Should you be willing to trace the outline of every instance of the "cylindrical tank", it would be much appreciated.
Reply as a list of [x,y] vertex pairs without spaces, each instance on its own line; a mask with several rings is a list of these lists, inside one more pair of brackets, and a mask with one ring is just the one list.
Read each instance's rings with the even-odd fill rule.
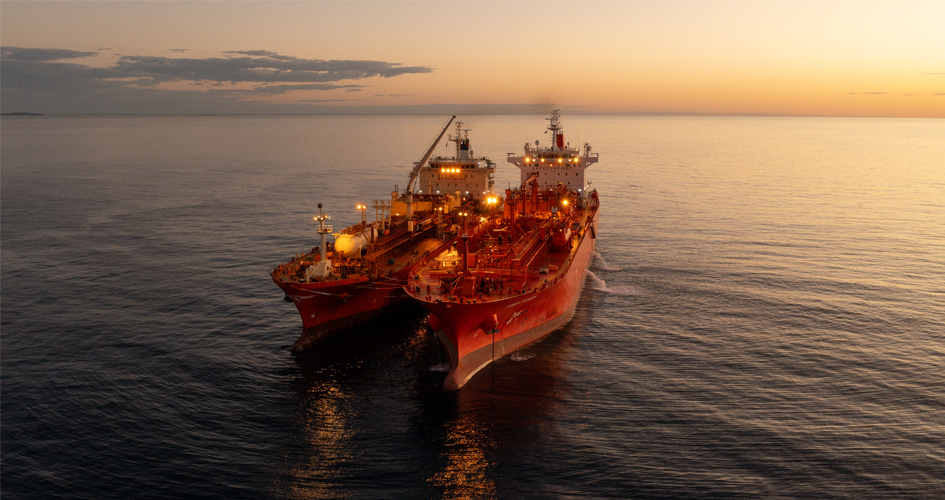
[[564,249],[568,248],[571,235],[571,231],[570,228],[559,228],[552,231],[552,247],[556,249]]
[[344,257],[351,258],[360,256],[361,249],[366,248],[373,240],[374,232],[373,228],[369,227],[358,233],[348,233],[339,235],[335,240],[334,245],[334,249],[337,255]]

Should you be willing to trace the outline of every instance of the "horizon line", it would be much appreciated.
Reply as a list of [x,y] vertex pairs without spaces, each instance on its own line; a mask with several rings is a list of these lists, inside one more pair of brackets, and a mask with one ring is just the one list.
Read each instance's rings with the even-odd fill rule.
[[[256,113],[46,113],[16,111],[0,113],[1,117],[170,117],[211,117],[268,116],[272,117],[283,116],[287,117],[298,116],[437,116],[451,112],[415,111],[399,111],[311,112],[288,113],[284,112]],[[612,112],[571,110],[567,115],[606,116],[641,116],[664,117],[761,117],[784,118],[865,118],[874,119],[878,118],[897,119],[945,119],[945,116],[852,115],[761,113],[720,113],[672,112],[616,111]],[[456,112],[452,114],[472,116],[538,116],[546,114],[545,112],[521,110],[501,113],[487,112]]]

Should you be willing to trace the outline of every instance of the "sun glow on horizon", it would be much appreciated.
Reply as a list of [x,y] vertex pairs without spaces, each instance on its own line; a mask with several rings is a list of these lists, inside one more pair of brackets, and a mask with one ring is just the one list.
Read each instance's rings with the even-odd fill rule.
[[[488,109],[554,102],[592,112],[621,112],[945,117],[945,32],[937,25],[945,16],[945,2],[910,0],[861,3],[843,0],[770,2],[697,0],[677,1],[508,3],[490,2],[307,2],[174,3],[174,8],[162,2],[2,2],[2,46],[37,50],[28,55],[3,54],[3,109],[39,106],[38,112],[113,112],[117,102],[143,112],[168,106],[196,112],[308,112],[372,109],[430,110],[445,106],[470,105]],[[41,49],[64,49],[76,53],[65,59],[39,59]],[[65,69],[75,72],[76,89],[52,80]],[[475,29],[457,31],[457,22]],[[245,60],[260,60],[256,68]],[[123,77],[134,80],[120,86]]]

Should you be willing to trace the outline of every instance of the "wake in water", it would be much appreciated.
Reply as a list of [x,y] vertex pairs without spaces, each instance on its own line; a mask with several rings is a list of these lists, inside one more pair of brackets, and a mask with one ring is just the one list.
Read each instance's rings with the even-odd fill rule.
[[599,261],[599,265],[595,267],[603,271],[620,271],[623,269],[610,266],[599,252],[595,251],[594,255],[597,259]]
[[514,361],[524,361],[532,358],[536,355],[533,353],[528,353],[520,351],[516,351],[511,354],[510,358]]
[[644,291],[638,287],[632,286],[622,286],[608,287],[605,281],[588,269],[586,272],[591,281],[592,287],[595,290],[618,295],[623,295],[634,296],[643,295]]

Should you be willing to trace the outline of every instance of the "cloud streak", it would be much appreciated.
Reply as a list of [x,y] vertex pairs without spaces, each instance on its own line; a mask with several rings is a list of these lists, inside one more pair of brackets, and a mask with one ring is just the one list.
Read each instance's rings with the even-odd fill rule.
[[242,54],[242,57],[211,58],[200,59],[141,56],[123,56],[112,69],[127,78],[147,78],[162,81],[179,81],[183,80],[240,83],[319,83],[380,77],[388,78],[411,73],[430,73],[431,68],[417,66],[405,67],[397,63],[356,60],[324,60],[302,59],[264,51],[228,52],[228,54]]
[[[223,52],[221,57],[197,58],[122,55],[110,66],[97,68],[74,60],[99,56],[100,52],[88,52],[51,48],[1,47],[0,69],[4,109],[28,107],[31,102],[44,103],[44,92],[73,93],[76,100],[94,98],[105,104],[110,97],[128,99],[138,92],[142,99],[154,98],[156,94],[145,91],[162,89],[161,99],[170,99],[177,93],[192,102],[201,93],[213,93],[218,105],[220,96],[237,101],[253,97],[261,98],[292,92],[343,90],[349,92],[362,90],[366,85],[350,82],[374,78],[391,78],[403,75],[431,73],[434,69],[424,66],[405,66],[400,63],[368,60],[335,60],[305,59],[264,50],[233,51]],[[163,84],[177,84],[176,89],[185,86],[190,90],[178,90]],[[71,112],[43,109],[42,112]],[[172,49],[180,54],[187,49]]]
[[33,48],[11,47],[0,47],[0,60],[7,60],[33,62],[56,61],[68,59],[86,58],[98,55],[98,52],[86,52],[63,49]]

